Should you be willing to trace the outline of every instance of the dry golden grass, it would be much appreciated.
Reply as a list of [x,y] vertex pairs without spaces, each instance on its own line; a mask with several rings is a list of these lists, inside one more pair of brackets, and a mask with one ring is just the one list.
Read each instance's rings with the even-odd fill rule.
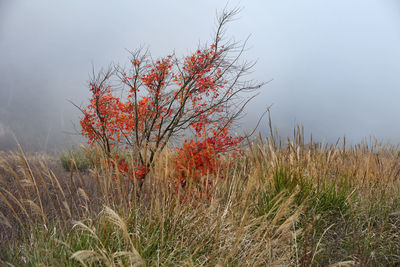
[[[0,206],[1,260],[15,265],[110,266],[340,266],[392,266],[400,263],[400,154],[398,149],[389,145],[363,144],[355,146],[335,145],[328,146],[305,141],[299,129],[293,141],[283,146],[279,141],[263,140],[249,141],[242,156],[223,155],[230,168],[221,168],[220,174],[202,178],[214,180],[214,188],[210,199],[195,197],[204,189],[190,182],[185,190],[176,191],[171,185],[174,177],[173,152],[166,150],[159,154],[144,186],[139,190],[137,183],[127,183],[122,175],[108,167],[101,153],[90,152],[93,168],[82,173],[75,168],[66,173],[55,160],[43,155],[25,155],[21,152],[0,155]],[[189,191],[193,194],[182,203],[181,196]]]

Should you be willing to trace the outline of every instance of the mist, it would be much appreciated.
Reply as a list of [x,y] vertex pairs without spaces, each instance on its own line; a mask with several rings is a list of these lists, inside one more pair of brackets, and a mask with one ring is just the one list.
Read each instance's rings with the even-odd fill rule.
[[[372,136],[396,144],[400,143],[400,106],[397,102],[400,98],[400,10],[397,0],[339,0],[261,1],[229,2],[228,6],[244,8],[238,18],[228,26],[226,36],[239,41],[244,40],[250,35],[244,60],[258,60],[253,71],[248,77],[257,81],[271,81],[262,88],[259,95],[246,109],[246,115],[241,123],[241,130],[250,131],[256,124],[258,119],[268,106],[272,105],[271,112],[272,119],[282,136],[290,135],[296,124],[303,124],[308,136],[311,132],[316,140],[335,142],[337,138],[346,136],[349,142],[357,143]],[[15,139],[28,148],[49,150],[85,141],[79,137],[79,112],[68,100],[78,105],[87,105],[89,94],[87,83],[93,67],[98,70],[112,63],[126,64],[129,55],[128,51],[143,46],[148,47],[154,58],[174,52],[178,55],[185,55],[197,48],[198,44],[209,41],[215,29],[216,12],[221,11],[227,3],[220,1],[76,1],[52,1],[48,0],[28,1],[4,1],[0,2],[0,150],[15,148]],[[269,134],[265,117],[258,130],[265,135]]]

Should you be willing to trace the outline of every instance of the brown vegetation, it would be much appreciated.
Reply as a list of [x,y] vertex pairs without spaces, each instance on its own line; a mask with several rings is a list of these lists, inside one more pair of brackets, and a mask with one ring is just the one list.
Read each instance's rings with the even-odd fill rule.
[[[345,266],[392,266],[400,263],[400,244],[400,155],[398,149],[388,145],[384,146],[363,144],[355,146],[324,145],[311,142],[305,145],[303,137],[298,130],[295,140],[284,146],[270,140],[249,141],[242,156],[234,159],[228,152],[223,160],[234,163],[216,175],[202,178],[217,181],[211,199],[194,197],[181,202],[178,193],[169,184],[176,171],[172,161],[173,153],[168,150],[159,154],[149,176],[147,189],[138,194],[135,189],[124,186],[123,177],[105,167],[101,154],[91,153],[94,168],[81,172],[74,169],[67,173],[55,160],[43,155],[1,154],[1,186],[0,190],[1,232],[1,260],[17,265],[58,265],[71,266],[77,263],[110,266],[142,265],[221,266],[288,266]],[[202,190],[196,186],[192,186],[193,193]]]

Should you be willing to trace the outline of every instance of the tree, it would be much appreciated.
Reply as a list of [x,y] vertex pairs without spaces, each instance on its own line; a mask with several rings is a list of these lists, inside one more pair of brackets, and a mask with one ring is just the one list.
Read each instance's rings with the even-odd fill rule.
[[[242,113],[244,108],[254,96],[246,98],[244,92],[253,92],[264,84],[244,79],[255,63],[240,60],[247,42],[241,43],[223,40],[225,28],[238,12],[238,8],[230,11],[225,11],[218,17],[216,31],[211,43],[201,46],[189,56],[180,58],[172,54],[154,61],[149,52],[142,49],[131,52],[130,65],[128,69],[117,66],[93,76],[89,85],[92,95],[89,106],[82,109],[83,117],[80,122],[82,127],[82,134],[88,138],[90,144],[99,144],[110,159],[118,159],[120,170],[131,172],[132,176],[143,180],[151,167],[156,153],[164,149],[172,138],[183,138],[184,142],[180,152],[193,155],[201,153],[205,155],[206,148],[211,148],[215,156],[236,146],[242,141],[240,137],[233,138],[229,134],[229,129]],[[137,156],[134,170],[130,170],[124,159],[118,153],[123,148],[133,150]],[[186,160],[178,161],[177,166],[182,166]],[[202,164],[191,164],[196,169]],[[111,80],[115,80],[119,83],[113,86]]]

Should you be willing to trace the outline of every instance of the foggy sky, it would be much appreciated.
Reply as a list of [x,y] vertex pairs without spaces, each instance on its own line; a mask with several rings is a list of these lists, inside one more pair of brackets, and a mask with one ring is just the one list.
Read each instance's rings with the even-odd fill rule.
[[[242,41],[251,33],[244,59],[258,60],[253,72],[249,77],[258,81],[272,81],[263,87],[260,94],[247,109],[247,116],[243,122],[243,129],[252,128],[267,106],[273,104],[271,112],[273,123],[283,135],[289,135],[296,124],[303,124],[307,133],[313,133],[314,138],[331,142],[344,135],[353,143],[372,136],[395,143],[400,143],[400,28],[400,8],[396,0],[291,0],[249,1],[229,2],[230,7],[244,7],[237,20],[228,25],[226,36]],[[12,141],[5,132],[14,132],[20,140],[25,140],[45,148],[56,143],[71,140],[72,124],[79,125],[79,112],[66,100],[71,100],[78,105],[87,103],[89,95],[87,85],[92,66],[99,70],[113,62],[124,64],[129,56],[127,51],[143,46],[148,47],[154,57],[164,56],[174,51],[178,55],[185,55],[196,49],[199,43],[208,41],[215,29],[216,12],[225,6],[226,1],[120,1],[78,0],[62,1],[40,0],[32,1],[0,0],[0,150]],[[266,133],[268,129],[265,119],[259,130]]]

